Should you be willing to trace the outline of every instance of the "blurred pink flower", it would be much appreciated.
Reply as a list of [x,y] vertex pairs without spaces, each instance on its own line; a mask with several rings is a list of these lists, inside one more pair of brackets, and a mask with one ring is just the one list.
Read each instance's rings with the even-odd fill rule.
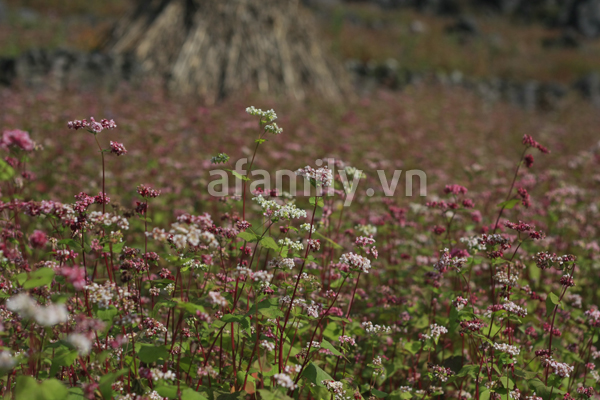
[[0,147],[7,149],[12,145],[14,145],[26,151],[32,151],[34,148],[34,142],[30,138],[29,134],[24,131],[16,129],[17,130],[4,131],[2,138],[0,142]]

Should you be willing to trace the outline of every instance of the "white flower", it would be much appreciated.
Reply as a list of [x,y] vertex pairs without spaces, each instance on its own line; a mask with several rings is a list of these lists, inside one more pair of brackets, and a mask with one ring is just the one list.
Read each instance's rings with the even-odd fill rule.
[[495,343],[494,342],[493,347],[494,349],[511,355],[515,357],[519,355],[520,351],[519,347],[502,343],[503,344]]
[[265,128],[266,131],[271,133],[274,134],[281,134],[283,131],[283,129],[279,127],[276,123],[272,123],[271,125],[266,125]]
[[16,365],[16,361],[12,356],[10,352],[6,350],[2,350],[0,353],[0,369],[6,370],[12,368]]
[[360,255],[351,252],[343,254],[340,258],[340,262],[346,264],[355,269],[358,269],[367,274],[371,267],[371,263],[370,260]]
[[281,246],[286,246],[296,251],[302,251],[304,248],[303,244],[299,241],[295,242],[290,239],[286,237],[286,238],[278,240],[278,244]]
[[267,341],[268,340],[262,340],[260,343],[260,347],[270,352],[271,350],[272,352],[275,348],[275,344]]
[[273,109],[265,111],[256,108],[252,106],[246,108],[246,112],[250,115],[256,116],[260,116],[262,121],[267,122],[265,123],[270,123],[277,119],[277,116]]
[[211,304],[224,307],[228,305],[227,301],[219,292],[209,291],[208,296],[209,296],[209,300]]
[[284,388],[290,389],[294,390],[293,389],[297,388],[297,384],[296,386],[290,376],[284,373],[278,373],[273,376],[278,385]]
[[79,333],[72,333],[67,337],[67,341],[74,346],[77,350],[79,355],[84,356],[88,355],[91,351],[92,345],[91,341],[84,335]]
[[6,305],[7,309],[11,311],[16,313],[23,318],[29,319],[34,317],[38,306],[37,302],[26,293],[22,293],[10,298],[6,301]]
[[388,333],[391,332],[391,328],[387,326],[383,325],[374,324],[369,321],[367,321],[363,323],[362,324],[368,334],[376,334],[382,332]]
[[306,232],[309,232],[314,233],[316,230],[315,226],[310,224],[311,223],[305,223],[300,225],[300,229]]
[[47,306],[39,308],[34,316],[34,320],[41,326],[53,326],[62,323],[67,322],[68,318],[68,312],[66,306],[62,304],[51,304]]
[[309,179],[314,180],[314,184],[318,187],[330,187],[333,182],[333,172],[326,167],[316,169],[316,170],[309,166],[306,167],[299,169],[294,173],[299,176],[303,176]]

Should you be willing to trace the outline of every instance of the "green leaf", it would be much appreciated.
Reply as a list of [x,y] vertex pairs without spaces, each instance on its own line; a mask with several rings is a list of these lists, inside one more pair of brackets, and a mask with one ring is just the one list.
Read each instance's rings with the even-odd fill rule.
[[326,387],[321,381],[328,380],[332,380],[332,377],[311,361],[305,368],[302,373],[302,375],[307,381],[316,385],[320,387]]
[[518,204],[520,200],[516,199],[512,199],[501,203],[499,204],[498,205],[499,208],[510,209],[514,208],[514,206]]
[[174,385],[160,385],[155,388],[159,395],[173,399],[174,399],[178,398],[177,391],[178,391],[178,387]]
[[71,350],[64,349],[57,351],[55,355],[52,359],[52,365],[50,371],[50,376],[53,376],[59,371],[60,367],[67,367],[72,365],[77,358],[78,354],[77,350]]
[[61,382],[56,379],[52,378],[43,381],[41,385],[41,389],[44,395],[44,399],[51,400],[61,400],[65,399],[68,395],[68,390],[66,386]]
[[157,361],[161,358],[165,360],[169,358],[169,351],[167,347],[163,345],[161,346],[157,346],[149,344],[145,344],[141,343],[143,344],[139,344],[139,349],[137,355],[140,360],[145,363],[152,363]]
[[257,312],[262,315],[270,319],[274,319],[275,318],[284,316],[283,312],[279,309],[279,305],[277,299],[266,299],[254,305],[249,311],[246,315],[248,316],[253,315]]
[[410,352],[411,354],[416,355],[419,351],[420,350],[422,345],[421,343],[417,341],[412,341],[414,342],[408,342],[404,344],[404,348]]
[[371,391],[372,395],[376,396],[378,398],[384,398],[388,397],[388,394],[375,389],[372,389]]
[[118,311],[116,307],[111,305],[108,309],[99,309],[96,313],[96,317],[104,321],[112,323],[112,322],[114,318],[118,313]]
[[15,175],[15,171],[14,170],[7,162],[2,159],[0,159],[0,181],[5,181],[10,179]]
[[480,395],[479,400],[489,400],[491,396],[491,391],[490,393],[489,389],[483,389],[480,393]]
[[63,239],[58,241],[57,244],[61,245],[65,245],[67,246],[76,248],[81,249],[81,243],[78,242],[73,239],[67,238],[69,239]]
[[85,400],[83,389],[78,387],[74,387],[69,389],[69,393],[67,399],[68,400]]
[[237,172],[232,170],[232,175],[237,178],[246,181],[250,181],[250,179],[246,176],[244,176]]
[[314,236],[324,240],[331,244],[333,248],[338,249],[343,249],[343,247],[332,240],[330,239],[318,232],[314,232],[313,235]]
[[258,391],[260,395],[262,400],[291,400],[293,399],[284,394],[279,391],[275,390],[262,389],[258,389]]
[[550,396],[551,394],[552,388],[548,387],[540,380],[536,378],[533,379],[529,381],[528,382],[529,386],[533,388],[533,391],[535,391],[537,395],[541,397],[545,400],[550,400]]
[[64,400],[69,395],[69,391],[63,383],[56,379],[52,378],[44,380],[40,385],[34,378],[27,376],[21,375],[16,378],[15,397],[16,399],[39,400]]
[[53,279],[55,274],[52,269],[47,267],[43,267],[38,269],[30,274],[29,278],[23,285],[23,289],[29,289],[47,285],[51,283]]
[[246,398],[246,394],[248,394],[244,391],[240,391],[232,393],[215,391],[215,400],[245,400]]
[[266,236],[268,237],[263,237],[260,242],[260,243],[262,246],[275,251],[279,251],[279,247],[273,238]]
[[265,142],[267,140],[265,139],[257,139],[256,138],[255,143],[261,144]]
[[186,388],[188,389],[183,390],[181,394],[181,400],[208,400],[207,398],[198,392],[197,392],[191,388]]
[[112,385],[117,378],[123,375],[129,371],[127,367],[120,370],[112,373],[105,374],[101,377],[99,383],[99,389],[104,399],[112,399]]
[[343,354],[334,347],[331,343],[326,340],[322,340],[321,344],[321,348],[327,349],[327,350],[331,351],[333,355],[338,356],[343,356]]
[[248,242],[254,242],[258,240],[258,237],[254,234],[250,232],[246,231],[245,232],[241,232],[236,236]]
[[232,322],[239,323],[242,329],[250,329],[250,319],[247,317],[243,315],[225,314],[221,319],[221,321],[228,323]]
[[323,199],[320,197],[318,198],[314,197],[310,197],[309,199],[309,203],[314,206],[315,204],[315,202],[317,202],[317,206],[322,208],[324,205]]
[[479,366],[471,364],[472,365],[464,365],[459,372],[454,376],[459,377],[461,377],[470,376],[475,379],[479,370]]
[[546,299],[546,316],[548,317],[552,315],[556,306],[558,304],[558,300],[556,303],[555,300],[559,299],[553,293],[549,293]]

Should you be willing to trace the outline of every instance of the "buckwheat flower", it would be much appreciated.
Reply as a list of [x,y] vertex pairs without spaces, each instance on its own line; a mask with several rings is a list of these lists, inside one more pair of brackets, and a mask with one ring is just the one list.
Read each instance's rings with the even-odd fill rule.
[[121,143],[110,141],[111,153],[115,154],[118,156],[123,155],[127,153],[127,151],[123,144]]
[[46,245],[47,241],[47,236],[44,232],[39,230],[36,230],[30,235],[29,240],[33,248],[42,248]]
[[387,333],[391,332],[391,328],[387,326],[383,325],[374,324],[369,321],[367,321],[362,323],[362,325],[367,333],[370,334],[376,334],[382,332]]
[[457,298],[452,301],[453,306],[459,311],[460,311],[464,308],[467,303],[468,305],[468,299],[466,299],[460,296],[457,297]]
[[279,127],[276,123],[271,123],[273,124],[267,125],[265,126],[265,130],[273,134],[281,134],[283,131],[283,129]]
[[273,376],[278,386],[289,389],[293,390],[297,388],[298,387],[294,382],[290,376],[284,373],[278,373]]
[[283,268],[293,269],[295,265],[294,260],[291,258],[282,258],[279,263],[278,267]]
[[30,138],[29,134],[24,131],[16,129],[17,130],[8,130],[3,132],[2,138],[0,141],[0,147],[6,150],[8,150],[10,146],[14,146],[28,152],[34,150],[35,146],[34,142]]
[[86,271],[84,267],[73,266],[71,267],[64,265],[56,273],[65,277],[68,282],[74,286],[75,290],[79,291],[83,290],[86,285],[86,280],[87,276]]
[[558,362],[551,357],[542,358],[541,364],[545,367],[550,366],[555,374],[563,378],[568,377],[574,371],[574,367],[569,365],[570,364],[562,363]]
[[175,288],[175,285],[173,283],[169,283],[164,289],[166,293],[170,296],[174,292]]
[[339,262],[345,264],[346,264],[355,269],[361,270],[362,272],[367,273],[371,268],[371,262],[366,258],[360,255],[351,252],[347,253],[341,255]]
[[306,232],[309,232],[314,233],[316,230],[315,226],[310,224],[311,223],[305,223],[300,225],[300,229]]
[[273,275],[265,271],[259,270],[261,271],[256,271],[253,275],[253,280],[256,282],[260,282],[262,286],[269,283],[273,278]]
[[1,350],[3,351],[0,351],[0,369],[4,370],[8,370],[13,368],[16,364],[16,361],[9,351],[5,350]]
[[464,187],[456,184],[451,184],[453,185],[446,185],[444,191],[445,194],[452,194],[456,195],[461,194],[465,194],[469,191]]
[[305,177],[313,182],[316,187],[331,187],[333,180],[333,175],[332,171],[328,169],[328,167],[319,168],[315,170],[309,166],[296,170],[296,175]]
[[346,393],[343,389],[343,383],[339,381],[329,380],[323,380],[321,383],[326,387],[329,392],[333,394],[333,399],[336,400],[340,400],[345,399],[344,394]]
[[209,301],[211,304],[224,307],[228,305],[227,301],[219,292],[209,291],[208,295],[209,297]]
[[494,276],[494,281],[495,281],[503,285],[509,286],[513,287],[516,286],[519,278],[518,271],[511,271],[511,275],[509,276],[507,272],[502,270],[498,270],[498,271]]
[[67,342],[74,346],[80,356],[87,356],[90,352],[92,347],[92,343],[84,334],[78,333],[71,333],[67,338]]
[[6,308],[10,311],[17,313],[21,317],[27,319],[32,318],[36,313],[38,306],[37,302],[26,293],[22,293],[10,298],[6,302]]
[[515,389],[515,390],[509,392],[510,398],[517,400],[519,400],[521,398],[521,394],[519,389]]
[[92,283],[84,288],[88,291],[89,300],[93,303],[98,304],[98,309],[107,309],[110,305],[113,299],[116,294],[115,288],[115,284],[108,281],[106,281],[103,286],[96,283]]
[[305,218],[307,217],[306,211],[298,208],[292,203],[288,203],[274,211],[272,215],[272,219],[275,218],[286,220]]
[[260,347],[270,352],[274,350],[275,348],[275,344],[270,342],[266,340],[262,340],[260,343]]
[[543,398],[536,395],[535,391],[532,395],[533,396],[527,396],[526,395],[525,400],[543,400]]
[[342,337],[341,335],[338,339],[341,344],[347,344],[351,346],[355,346],[356,344],[355,340],[351,337],[344,335]]
[[360,233],[365,236],[375,236],[377,232],[377,228],[373,225],[369,224],[365,225],[356,225],[354,229],[359,233]]
[[360,179],[366,178],[366,174],[360,170],[354,167],[349,166],[345,166],[344,169],[345,172],[348,180],[351,182],[353,181],[356,176]]
[[51,304],[44,307],[40,307],[36,309],[36,312],[33,318],[37,324],[41,326],[48,327],[56,325],[62,323],[67,322],[68,318],[68,312],[66,306],[62,304]]
[[314,252],[316,252],[320,250],[320,240],[318,239],[308,239],[307,241],[307,245],[310,250]]
[[146,394],[149,400],[164,400],[164,396],[163,398],[156,390],[154,390]]
[[266,123],[270,123],[277,119],[277,116],[273,109],[265,111],[256,108],[252,106],[246,108],[246,112],[250,115],[256,116],[260,116],[261,117],[261,121]]
[[164,373],[161,369],[155,368],[153,368],[152,370],[151,368],[152,378],[155,381],[162,379],[165,380],[175,380],[176,378],[176,374],[169,370],[165,371]]
[[511,301],[508,301],[503,304],[504,309],[511,313],[515,314],[521,317],[525,317],[527,314],[527,310],[524,308],[517,305]]
[[156,190],[143,184],[138,186],[137,190],[138,194],[144,198],[155,198],[159,196],[161,192],[160,190]]
[[493,343],[493,348],[498,351],[506,353],[514,357],[518,356],[520,352],[520,348],[516,346],[503,343]]
[[321,305],[316,303],[313,301],[311,301],[311,305],[309,305],[306,307],[306,311],[309,316],[313,318],[317,318],[319,315],[321,309],[322,309]]
[[432,324],[431,326],[430,324],[431,336],[436,339],[443,334],[449,333],[446,327],[435,324]]
[[303,244],[299,241],[295,242],[290,239],[286,237],[286,238],[278,240],[278,244],[281,246],[286,246],[295,251],[302,251],[304,248]]

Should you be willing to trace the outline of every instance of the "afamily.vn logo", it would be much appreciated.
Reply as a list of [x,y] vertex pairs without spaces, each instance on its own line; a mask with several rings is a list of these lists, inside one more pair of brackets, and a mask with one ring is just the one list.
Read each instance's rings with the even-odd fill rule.
[[[271,193],[286,197],[311,196],[323,197],[341,195],[344,200],[344,206],[350,206],[358,190],[360,181],[366,177],[363,171],[347,165],[332,158],[324,160],[319,159],[315,161],[316,169],[309,166],[293,171],[284,169],[275,171],[273,180],[271,172],[263,169],[256,169],[249,172],[243,168],[248,162],[248,158],[240,158],[235,164],[235,170],[215,169],[210,171],[210,177],[218,176],[218,179],[211,180],[208,185],[208,193],[212,196],[218,197],[233,196],[242,196],[244,191],[244,183],[249,184],[248,190],[252,193],[256,192]],[[404,196],[413,197],[413,183],[417,181],[418,196],[427,197],[427,177],[424,171],[416,169],[406,171],[400,170],[394,170],[391,176],[384,170],[376,170],[379,181],[380,193],[387,197],[397,196],[397,189],[404,190]],[[365,189],[365,194],[370,197],[376,193],[376,189],[370,187]],[[398,187],[403,171],[405,184]],[[340,183],[339,189],[335,189],[335,181]],[[297,184],[300,179],[301,185]]]

